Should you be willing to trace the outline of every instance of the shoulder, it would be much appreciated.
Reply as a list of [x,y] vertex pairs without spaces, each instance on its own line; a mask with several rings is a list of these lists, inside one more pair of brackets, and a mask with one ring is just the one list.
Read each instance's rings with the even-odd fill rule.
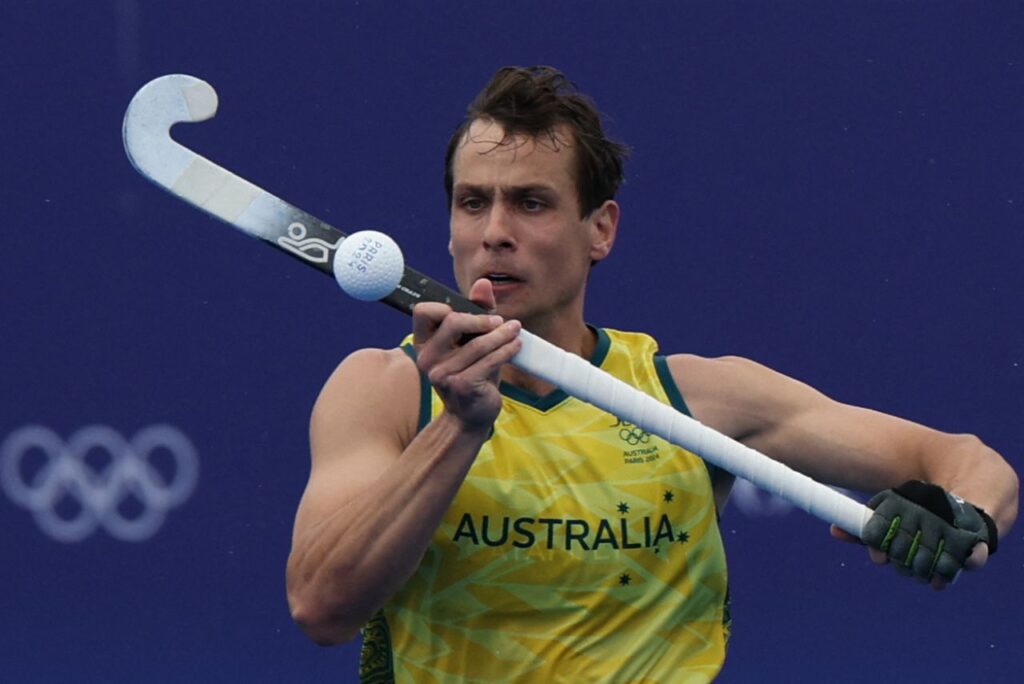
[[681,380],[693,389],[700,388],[709,383],[748,381],[764,374],[775,374],[770,369],[752,360],[737,356],[704,357],[693,354],[682,353],[667,355],[665,359],[676,380]]
[[693,354],[673,354],[665,358],[673,378],[696,419],[724,434],[741,441],[760,431],[768,424],[782,419],[785,413],[795,410],[806,401],[822,398],[815,390],[796,380],[749,359],[737,356],[703,357]]
[[398,384],[400,389],[405,385],[413,385],[418,383],[418,372],[414,362],[402,348],[385,349],[371,348],[363,348],[348,355],[335,369],[325,384],[324,389],[330,389],[337,385],[344,385],[356,382],[363,382],[388,386],[385,381]]
[[414,437],[420,399],[419,394],[420,375],[414,361],[400,348],[388,349],[365,348],[352,353],[338,365],[324,384],[313,407],[310,429],[312,437],[357,423],[367,429],[391,432],[402,443],[408,443]]
[[625,331],[612,328],[594,328],[597,335],[598,352],[603,347],[618,349],[633,356],[649,356],[658,352],[658,344],[653,337],[643,332]]

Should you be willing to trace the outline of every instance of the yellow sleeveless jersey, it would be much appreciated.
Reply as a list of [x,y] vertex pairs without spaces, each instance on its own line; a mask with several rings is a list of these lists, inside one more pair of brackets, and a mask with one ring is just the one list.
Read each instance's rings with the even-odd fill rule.
[[[362,682],[535,682],[543,684],[557,682],[704,682],[713,679],[724,661],[728,627],[726,566],[708,467],[696,456],[559,390],[542,398],[503,383],[503,407],[493,429],[434,536],[417,572],[363,630]],[[685,411],[685,405],[651,336],[600,329],[593,364],[661,400]],[[422,378],[421,426],[443,409],[440,400]]]

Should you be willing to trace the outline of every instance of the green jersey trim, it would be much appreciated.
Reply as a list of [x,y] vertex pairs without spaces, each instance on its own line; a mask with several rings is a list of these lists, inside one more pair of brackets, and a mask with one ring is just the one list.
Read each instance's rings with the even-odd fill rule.
[[[503,395],[522,404],[530,406],[542,412],[550,411],[568,399],[570,395],[560,388],[542,396],[533,393],[505,382],[501,382],[500,390]],[[592,365],[600,367],[608,355],[611,345],[610,337],[604,329],[587,326],[596,334],[596,345],[590,360]],[[425,381],[425,376],[421,375],[424,380],[421,384],[421,398],[418,428],[423,429],[431,420],[431,388],[429,382]],[[414,362],[417,357],[415,348],[410,344],[405,344],[401,348]]]
[[[662,385],[673,407],[688,416],[693,417],[675,381],[668,366],[667,357],[655,354],[654,361],[655,368]],[[708,471],[713,487],[722,475],[722,470],[717,466],[708,462],[702,458]]]
[[[431,421],[432,415],[432,388],[424,373],[419,373],[420,379],[420,404],[417,431],[422,430]],[[415,349],[412,344],[402,345],[401,349],[416,363],[417,354]]]
[[[533,393],[505,382],[501,382],[500,390],[503,395],[522,404],[532,407],[542,412],[550,411],[568,399],[570,395],[560,388],[542,396]],[[603,328],[587,327],[596,334],[596,345],[590,360],[592,365],[600,367],[606,358],[610,349],[611,343],[610,337]]]

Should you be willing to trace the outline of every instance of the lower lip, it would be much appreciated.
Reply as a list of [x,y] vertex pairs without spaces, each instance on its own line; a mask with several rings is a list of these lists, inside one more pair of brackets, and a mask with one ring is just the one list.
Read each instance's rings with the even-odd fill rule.
[[522,285],[522,281],[508,281],[496,282],[492,281],[492,289],[495,294],[508,292]]

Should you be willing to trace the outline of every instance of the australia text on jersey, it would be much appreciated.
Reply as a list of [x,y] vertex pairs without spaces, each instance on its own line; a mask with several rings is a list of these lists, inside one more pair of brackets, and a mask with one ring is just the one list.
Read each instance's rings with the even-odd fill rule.
[[688,533],[672,523],[668,515],[663,513],[657,520],[647,515],[639,521],[640,525],[631,525],[625,517],[615,521],[603,517],[597,522],[574,518],[547,518],[496,516],[482,515],[477,517],[466,511],[462,516],[452,537],[452,541],[496,547],[510,544],[518,548],[529,548],[542,543],[547,549],[562,548],[568,552],[576,547],[585,551],[595,551],[605,547],[616,549],[632,549],[656,547],[666,543],[686,543],[689,539]]

